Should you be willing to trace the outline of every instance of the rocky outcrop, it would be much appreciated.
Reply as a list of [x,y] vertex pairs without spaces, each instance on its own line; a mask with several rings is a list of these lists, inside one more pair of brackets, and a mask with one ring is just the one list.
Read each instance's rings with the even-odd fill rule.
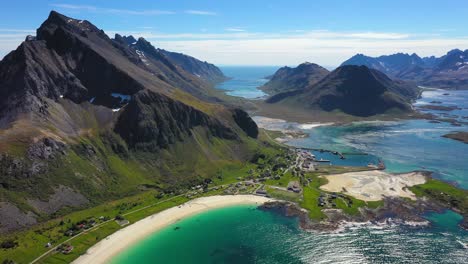
[[252,119],[244,110],[240,109],[233,109],[232,111],[234,120],[239,127],[250,137],[255,138],[257,138],[259,133],[257,125]]
[[61,156],[66,155],[67,146],[63,143],[50,138],[44,138],[28,146],[26,157],[21,157],[13,156],[6,153],[0,153],[0,187],[4,188],[8,190],[13,190],[17,191],[21,190],[22,186],[15,184],[10,184],[13,182],[18,182],[27,179],[33,179],[37,176],[46,173],[50,162],[61,158]]
[[28,157],[31,159],[39,159],[46,160],[53,159],[61,155],[66,155],[66,147],[65,143],[55,140],[51,138],[43,138],[37,142],[30,145],[28,149]]
[[161,148],[165,148],[179,140],[182,140],[184,136],[191,135],[191,130],[195,127],[200,126],[205,128],[214,136],[227,139],[237,139],[238,137],[233,130],[216,119],[192,107],[160,94],[145,90],[136,94],[120,115],[118,120],[115,126],[114,131],[118,134],[128,143],[130,147],[147,151],[155,151]]
[[63,186],[59,186],[54,189],[54,193],[45,200],[34,199],[30,199],[28,202],[36,211],[47,214],[51,214],[56,212],[62,208],[67,206],[70,207],[79,207],[89,203],[89,200],[81,194],[68,187]]
[[0,202],[0,233],[4,233],[18,229],[20,227],[27,227],[37,223],[37,215],[30,211],[26,212],[21,211],[18,207],[11,203],[5,202]]

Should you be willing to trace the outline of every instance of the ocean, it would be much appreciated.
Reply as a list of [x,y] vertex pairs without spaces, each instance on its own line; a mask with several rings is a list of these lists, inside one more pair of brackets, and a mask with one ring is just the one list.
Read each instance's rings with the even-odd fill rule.
[[256,99],[264,97],[266,94],[256,88],[262,85],[267,81],[266,77],[273,74],[279,67],[275,66],[259,67],[252,66],[248,67],[244,66],[225,66],[220,68],[226,76],[231,79],[218,85],[216,88],[223,90],[225,90],[227,95],[242,97],[250,99]]
[[[115,257],[112,262],[116,264],[137,263],[468,263],[468,232],[458,227],[461,216],[449,210],[442,213],[429,213],[425,216],[430,222],[429,226],[420,227],[402,226],[350,225],[340,232],[332,233],[320,233],[304,231],[299,228],[296,219],[257,209],[253,206],[235,206],[205,212],[182,220],[151,235]],[[302,130],[311,136],[307,138],[290,140],[288,144],[304,147],[329,149],[343,152],[348,159],[342,160],[328,153],[315,153],[320,157],[331,159],[333,164],[363,165],[383,159],[389,172],[405,172],[413,170],[434,170],[434,177],[452,182],[463,188],[468,189],[468,144],[440,137],[450,131],[468,131],[468,127],[464,125],[455,127],[448,123],[432,123],[425,120],[390,122],[360,122],[342,126],[323,126]],[[266,81],[264,77],[274,73],[277,67],[222,67],[223,72],[232,79],[218,86],[229,94],[249,98],[258,98],[265,95],[257,87]],[[438,100],[445,106],[456,104],[462,109],[450,112],[427,110],[435,114],[463,121],[468,114],[468,91],[446,91],[435,90],[423,93],[423,97],[414,106]]]
[[385,226],[351,226],[341,232],[333,233],[323,233],[309,232],[299,229],[297,220],[268,211],[262,211],[253,206],[234,206],[209,211],[181,220],[149,236],[115,257],[110,263],[114,264],[143,263],[185,264],[196,263],[256,263],[260,264],[287,263],[453,263],[467,263],[468,251],[462,244],[468,242],[468,232],[459,231],[457,224],[461,217],[450,211],[440,214],[431,214],[426,217],[434,223],[431,227]]

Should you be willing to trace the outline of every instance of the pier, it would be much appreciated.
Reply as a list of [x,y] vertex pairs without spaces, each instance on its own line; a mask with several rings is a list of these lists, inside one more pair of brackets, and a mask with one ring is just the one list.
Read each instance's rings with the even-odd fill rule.
[[[304,150],[313,151],[317,151],[321,153],[326,152],[330,153],[334,155],[338,155],[340,158],[341,159],[346,159],[346,158],[343,153],[336,151],[321,149],[310,148],[300,147],[295,147],[296,150]],[[316,160],[314,161],[320,162],[320,160]],[[328,162],[330,162],[329,160]]]

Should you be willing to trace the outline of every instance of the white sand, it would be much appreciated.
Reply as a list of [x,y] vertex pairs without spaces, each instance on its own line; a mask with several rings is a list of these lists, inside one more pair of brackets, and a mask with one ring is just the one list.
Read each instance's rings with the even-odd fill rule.
[[124,250],[133,244],[153,233],[156,231],[176,222],[181,219],[207,210],[234,205],[250,204],[259,205],[272,200],[268,198],[254,195],[226,195],[224,196],[218,196],[204,197],[192,200],[180,206],[174,207],[163,211],[143,219],[133,224],[118,231],[104,239],[92,247],[83,255],[74,261],[75,264],[104,263],[110,261],[113,256]]
[[321,186],[321,189],[331,192],[342,192],[350,195],[358,199],[366,201],[375,201],[382,200],[383,197],[393,196],[406,197],[414,200],[416,197],[407,187],[425,183],[426,179],[422,173],[418,172],[414,172],[402,174],[391,174],[376,170],[374,171],[367,171],[346,173],[326,176],[326,177],[329,182],[325,185]]

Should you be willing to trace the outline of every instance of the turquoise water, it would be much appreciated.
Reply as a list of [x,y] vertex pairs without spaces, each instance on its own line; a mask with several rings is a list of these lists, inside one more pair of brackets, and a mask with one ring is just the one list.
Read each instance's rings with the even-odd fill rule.
[[[112,264],[141,263],[320,263],[468,263],[468,232],[458,227],[461,216],[449,210],[442,213],[427,213],[426,218],[431,222],[431,226],[423,227],[393,226],[351,226],[338,233],[316,233],[299,230],[296,219],[284,217],[274,213],[261,211],[252,206],[236,206],[205,212],[182,220],[151,235],[114,258]],[[439,136],[454,130],[467,130],[467,126],[454,127],[446,123],[435,124],[422,120],[396,122],[363,122],[342,126],[324,126],[305,131],[310,134],[310,138],[294,140],[288,143],[297,146],[337,150],[345,153],[347,160],[342,160],[329,153],[315,153],[320,157],[331,159],[333,163],[359,166],[382,159],[386,162],[387,170],[394,172],[403,172],[418,169],[433,170],[436,177],[455,182],[464,188],[468,188],[468,145]],[[275,68],[230,67],[222,69],[226,75],[234,78],[222,85],[221,89],[232,90],[229,94],[251,98],[255,98],[264,95],[255,88],[264,82],[262,78],[274,72]],[[463,108],[448,114],[461,121],[468,115],[468,91],[450,91],[448,96],[442,96],[442,91],[429,91],[415,105],[428,103],[435,100],[444,100],[443,105],[457,104]],[[445,116],[449,113],[432,111]]]
[[[397,122],[359,122],[344,126],[325,126],[305,131],[310,134],[309,138],[292,140],[288,143],[295,146],[330,149],[347,153],[361,153],[369,155],[345,155],[347,160],[339,160],[337,156],[327,156],[334,164],[353,165],[366,165],[369,161],[374,162],[380,158],[384,161],[389,172],[406,172],[414,170],[427,170],[435,172],[433,176],[456,184],[463,188],[468,189],[468,145],[457,141],[441,137],[443,135],[453,131],[468,131],[466,126],[454,127],[446,123],[434,124],[424,120],[412,120]],[[324,154],[318,153],[319,158]]]
[[166,264],[177,263],[288,263],[466,263],[468,256],[468,250],[462,245],[468,242],[468,232],[460,231],[457,226],[460,216],[450,211],[439,214],[429,214],[428,219],[435,222],[433,227],[374,226],[364,227],[349,227],[344,232],[323,234],[303,231],[298,228],[296,219],[282,216],[272,212],[261,211],[252,206],[235,206],[205,212],[182,220],[153,234],[114,258],[112,264],[143,263],[162,263]]
[[249,67],[241,66],[225,66],[220,68],[226,76],[230,77],[231,79],[218,85],[216,88],[227,91],[226,93],[229,95],[253,99],[264,97],[266,95],[262,91],[257,89],[257,87],[261,86],[267,81],[266,77],[273,74],[279,67],[274,66],[264,67],[259,67],[253,66]]
[[[298,229],[296,219],[283,217],[273,213],[257,210],[255,206],[249,206],[243,205],[217,209],[199,214],[182,220],[154,234],[115,258],[112,263],[118,264],[123,263],[246,263],[254,263],[260,259],[266,263],[288,263],[288,260],[292,260],[296,257],[290,249],[295,238],[302,232]],[[275,249],[275,254],[271,254],[271,249]],[[289,243],[284,238],[292,239]]]

